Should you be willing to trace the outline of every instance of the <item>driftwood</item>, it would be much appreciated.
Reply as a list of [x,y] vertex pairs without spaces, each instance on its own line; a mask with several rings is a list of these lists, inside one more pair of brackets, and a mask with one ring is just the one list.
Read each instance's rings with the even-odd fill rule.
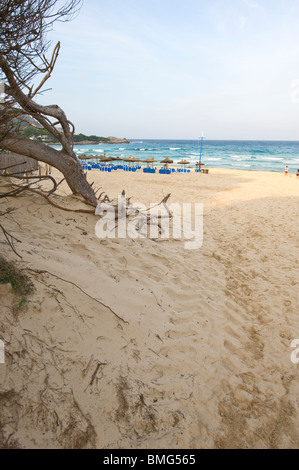
[[138,207],[133,206],[130,202],[131,198],[126,198],[124,189],[117,204],[114,204],[105,200],[98,203],[95,211],[95,215],[103,216],[104,212],[114,214],[115,223],[121,220],[134,220],[134,222],[138,228],[138,233],[141,234],[144,227],[148,225],[157,225],[161,233],[163,233],[163,227],[161,223],[162,219],[171,219],[173,216],[167,204],[171,194],[169,194],[165,197],[162,200],[156,207],[163,206],[167,214],[163,215],[158,213],[151,213],[154,207],[144,210]]
[[[166,213],[163,215],[159,213],[153,213],[154,206],[145,210],[137,206],[131,204],[132,197],[126,199],[125,190],[122,194],[117,203],[113,203],[105,193],[101,192],[98,199],[98,203],[96,209],[78,209],[63,207],[51,198],[64,179],[58,182],[52,176],[48,175],[36,176],[27,174],[26,178],[17,174],[1,174],[2,178],[9,178],[9,182],[12,189],[10,191],[0,194],[0,199],[11,197],[18,197],[23,193],[27,191],[38,195],[44,198],[51,205],[61,210],[68,212],[101,215],[105,213],[114,213],[114,219],[115,223],[121,220],[126,220],[133,221],[138,228],[137,232],[141,235],[144,227],[156,225],[159,229],[161,234],[163,231],[162,219],[171,219],[173,216],[167,204],[170,194],[163,198],[161,202],[154,207],[164,207]],[[21,242],[6,231],[6,230],[0,223],[0,227],[8,244],[17,256],[21,257],[17,252],[14,246],[14,241]],[[46,192],[39,186],[36,188],[31,187],[46,180],[51,181],[54,187],[51,190]],[[89,205],[94,205],[83,199],[82,202]],[[21,184],[15,183],[12,178],[19,180]],[[8,214],[8,212],[2,212],[0,216]],[[22,183],[25,178],[28,183]],[[100,191],[99,187],[96,192]]]

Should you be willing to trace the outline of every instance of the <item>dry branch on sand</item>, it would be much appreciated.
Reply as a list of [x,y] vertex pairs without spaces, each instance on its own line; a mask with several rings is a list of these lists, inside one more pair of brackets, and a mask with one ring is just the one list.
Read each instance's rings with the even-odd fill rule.
[[142,234],[143,229],[148,225],[157,225],[161,233],[163,233],[162,219],[169,219],[173,217],[167,203],[171,195],[170,193],[165,197],[162,200],[156,207],[162,206],[165,210],[166,214],[153,213],[153,207],[146,209],[145,210],[130,203],[131,199],[126,197],[124,189],[117,203],[103,201],[99,201],[95,211],[95,215],[103,216],[105,213],[112,214],[112,220],[114,224],[122,220],[134,220],[134,223],[137,228],[138,234]]

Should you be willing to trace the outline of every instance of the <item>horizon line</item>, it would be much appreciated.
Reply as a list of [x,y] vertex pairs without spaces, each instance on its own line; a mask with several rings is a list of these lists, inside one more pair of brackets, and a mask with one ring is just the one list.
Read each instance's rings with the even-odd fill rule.
[[[214,138],[209,140],[206,136],[205,138],[204,136],[205,140],[216,141],[227,141],[248,142],[298,142],[299,144],[299,139],[297,140],[281,139],[282,140],[276,139],[218,139]],[[201,137],[196,138],[192,139],[163,138],[133,138],[129,137],[126,139],[131,140],[149,140],[174,141],[197,141],[201,139]]]

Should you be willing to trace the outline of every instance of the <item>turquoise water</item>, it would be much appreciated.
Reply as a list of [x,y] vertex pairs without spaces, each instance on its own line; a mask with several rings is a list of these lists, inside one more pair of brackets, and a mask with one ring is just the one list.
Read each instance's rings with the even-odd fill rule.
[[[261,141],[214,141],[204,140],[203,145],[202,161],[210,168],[227,168],[245,170],[271,171],[284,172],[285,165],[289,165],[290,173],[295,173],[299,166],[299,142]],[[194,168],[195,162],[199,160],[200,146],[199,140],[192,141],[188,140],[132,140],[130,144],[121,144],[113,145],[109,144],[91,145],[75,145],[75,151],[78,157],[83,153],[87,155],[93,156],[106,153],[106,156],[111,156],[128,157],[132,155],[136,158],[144,159],[153,157],[159,162],[166,157],[173,159],[175,163],[182,159],[187,159]]]

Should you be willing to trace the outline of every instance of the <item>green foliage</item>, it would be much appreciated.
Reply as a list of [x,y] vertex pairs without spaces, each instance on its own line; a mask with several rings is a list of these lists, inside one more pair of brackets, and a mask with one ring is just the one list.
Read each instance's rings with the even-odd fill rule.
[[19,310],[22,310],[26,304],[28,296],[34,292],[34,287],[30,279],[17,268],[14,264],[9,262],[0,255],[0,284],[11,284],[13,291],[19,299],[19,303],[18,304]]
[[[34,137],[36,141],[37,140],[42,140],[42,136],[47,136],[50,140],[47,142],[51,142],[55,143],[59,141],[54,137],[52,135],[49,131],[42,129],[37,129],[33,127],[28,127],[20,130],[20,135],[27,138]],[[88,136],[81,133],[79,134],[75,134],[73,137],[73,141],[74,143],[83,141],[92,142],[108,142],[110,139],[107,137],[101,137],[94,135]]]
[[33,137],[37,140],[42,140],[42,136],[46,136],[50,139],[48,140],[54,142],[58,142],[58,141],[49,131],[42,129],[37,129],[33,127],[27,127],[29,128],[21,129],[20,131],[20,135],[27,138]]
[[86,141],[93,142],[107,142],[111,139],[105,137],[101,137],[94,135],[88,136],[81,133],[73,136],[73,141],[76,142]]

